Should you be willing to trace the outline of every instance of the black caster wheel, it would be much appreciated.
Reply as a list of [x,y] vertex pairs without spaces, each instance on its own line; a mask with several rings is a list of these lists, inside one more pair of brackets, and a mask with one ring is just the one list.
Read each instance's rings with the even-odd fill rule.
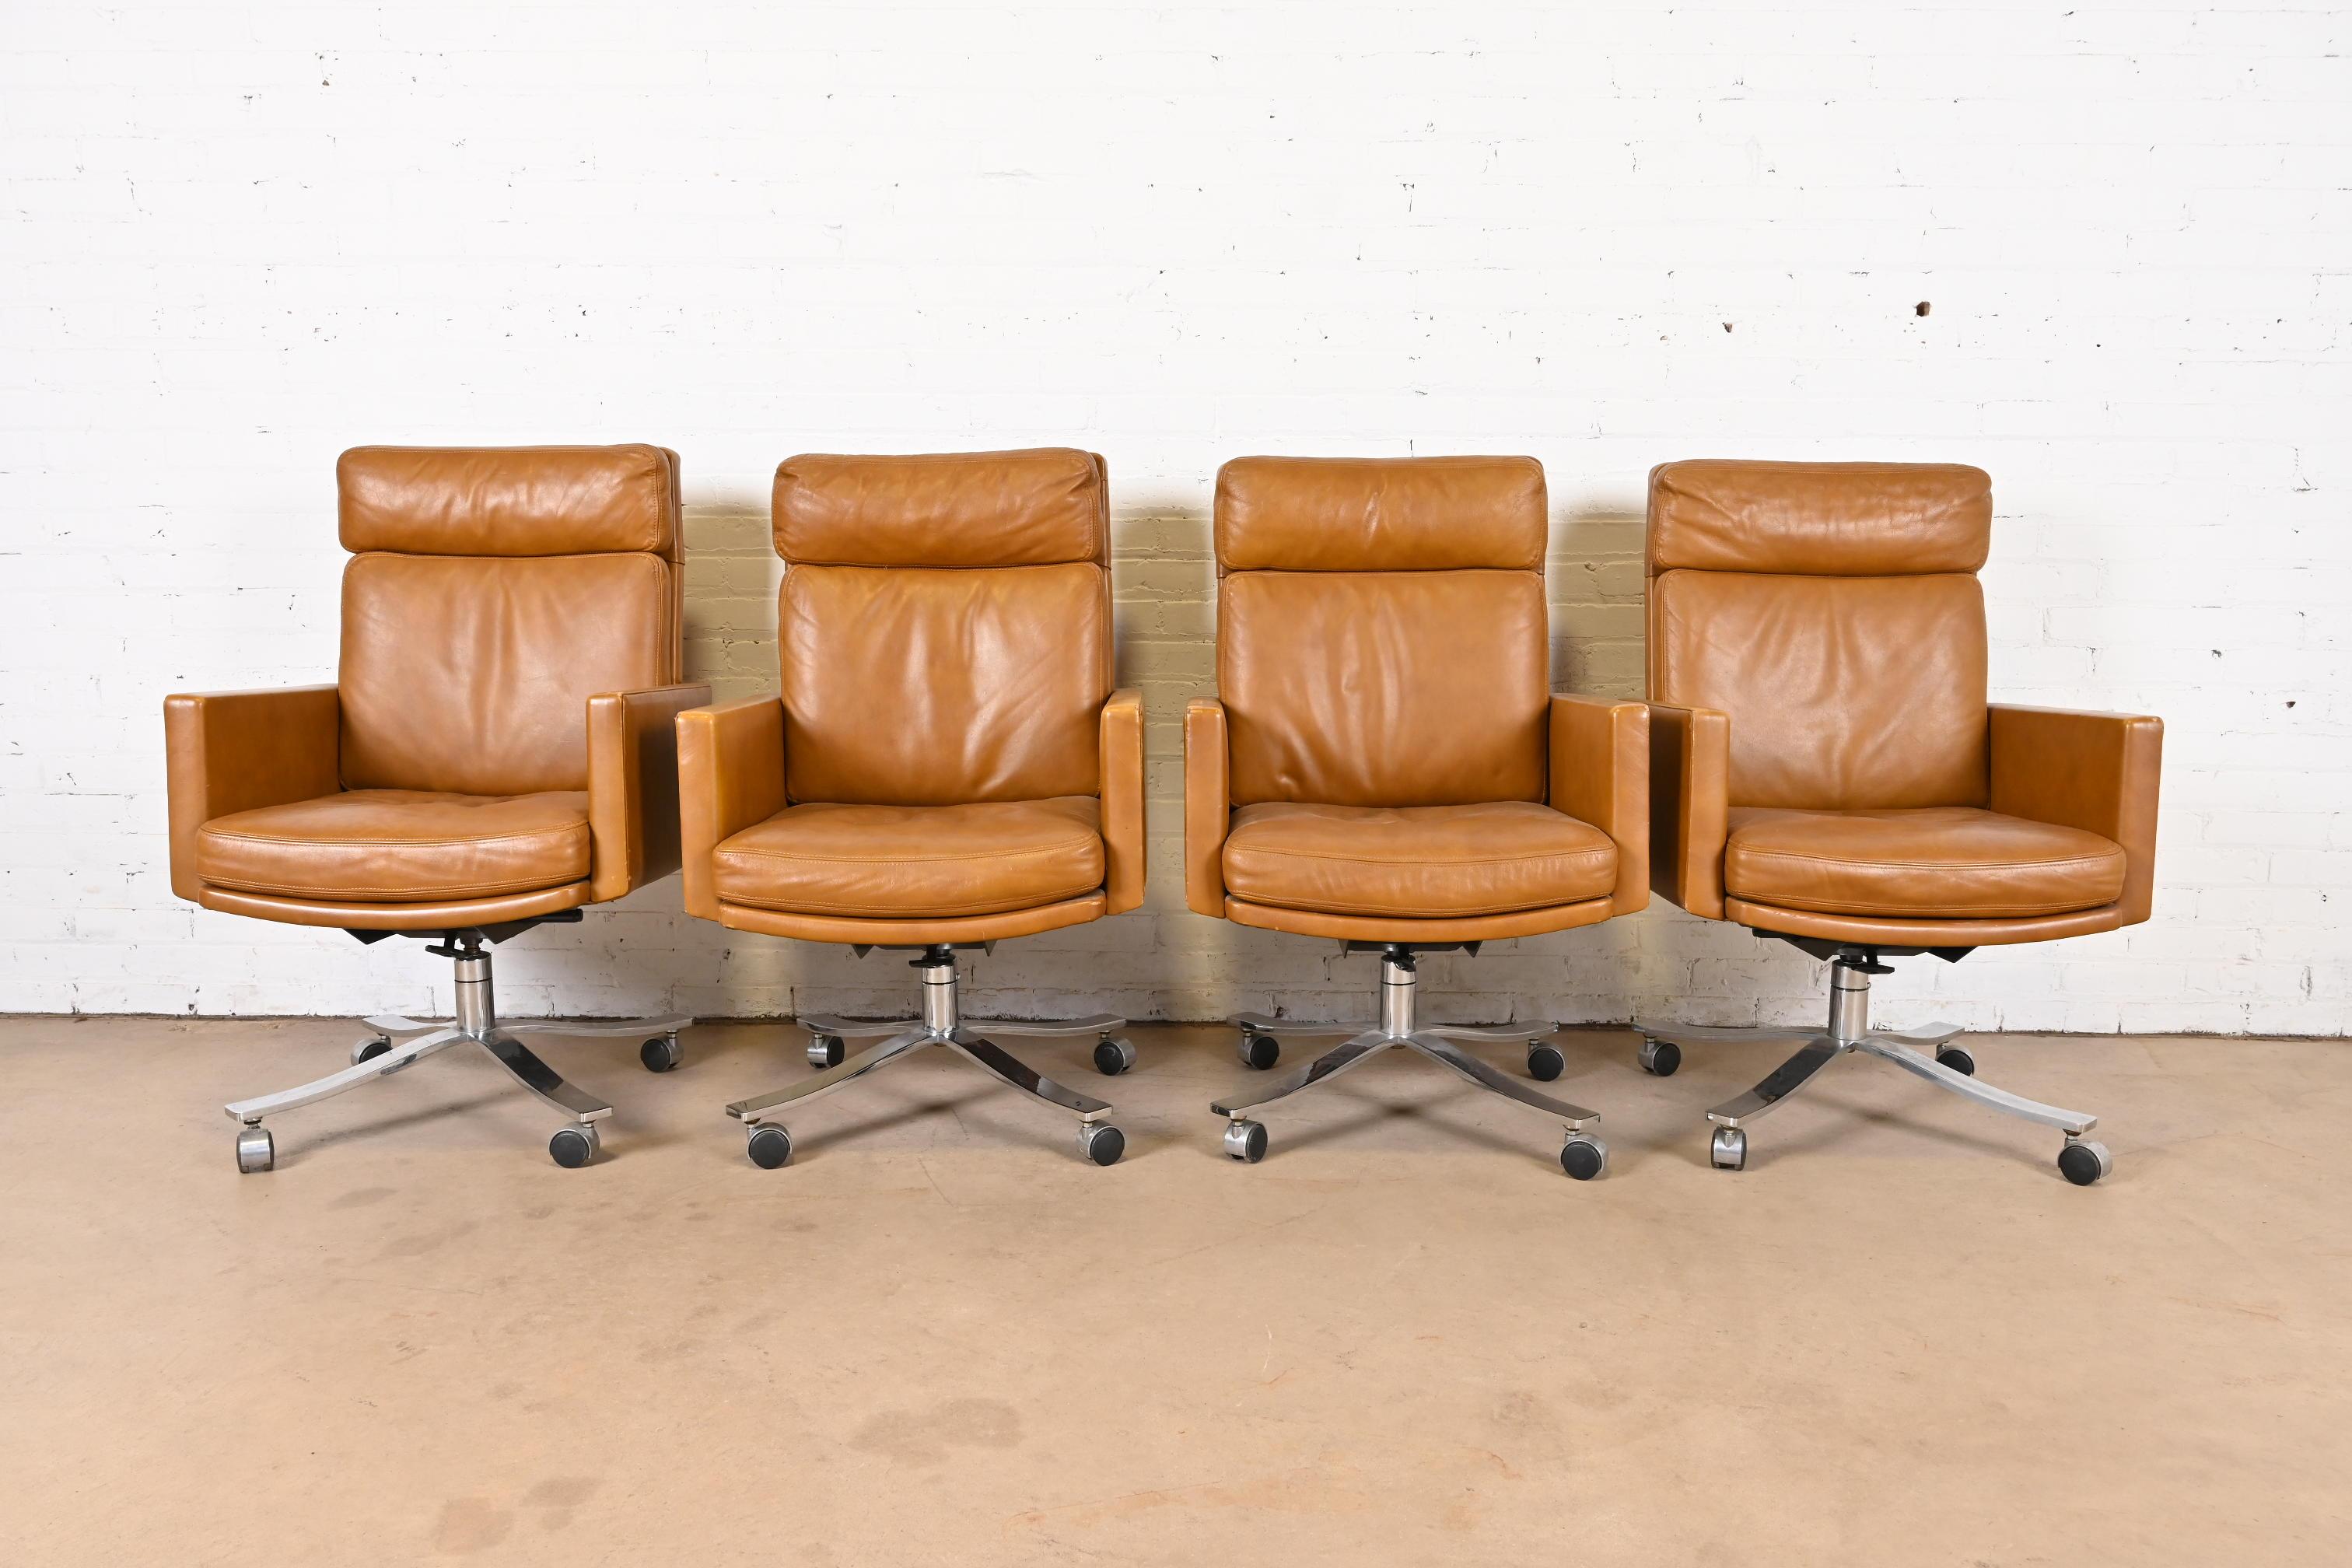
[[2062,1173],[2071,1184],[2080,1186],[2088,1186],[2097,1183],[2112,1173],[2113,1160],[2105,1145],[2097,1142],[2070,1137],[2060,1152],[2057,1163]]
[[646,1038],[641,1046],[640,1059],[646,1070],[657,1073],[667,1072],[677,1067],[682,1059],[682,1050],[675,1035]]
[[1743,1170],[1747,1154],[1747,1140],[1744,1131],[1735,1128],[1718,1127],[1712,1135],[1710,1154],[1712,1165],[1717,1169],[1737,1171]]
[[750,1128],[747,1136],[748,1153],[753,1163],[761,1168],[772,1170],[782,1167],[790,1161],[793,1152],[792,1139],[785,1128],[775,1124],[760,1124]]
[[1562,1167],[1570,1177],[1580,1182],[1595,1179],[1605,1172],[1607,1163],[1607,1146],[1597,1138],[1588,1134],[1570,1134],[1564,1143],[1559,1157]]
[[845,1041],[838,1036],[815,1034],[811,1037],[806,1050],[809,1065],[814,1068],[822,1069],[838,1066],[844,1060],[845,1053]]
[[1254,1070],[1268,1070],[1279,1060],[1280,1049],[1278,1042],[1272,1036],[1244,1031],[1237,1043],[1237,1055],[1244,1065]]
[[1223,1136],[1224,1151],[1233,1158],[1245,1163],[1255,1163],[1263,1160],[1267,1151],[1268,1138],[1266,1130],[1262,1124],[1245,1119],[1236,1119],[1229,1121]]
[[1082,1123],[1078,1134],[1080,1152],[1095,1165],[1107,1167],[1117,1163],[1123,1153],[1125,1146],[1124,1135],[1117,1127],[1105,1123]]
[[600,1138],[593,1123],[583,1123],[559,1130],[550,1141],[549,1154],[558,1165],[569,1169],[583,1168],[596,1156],[600,1147]]
[[1541,1040],[1529,1041],[1527,1058],[1527,1068],[1529,1077],[1539,1081],[1553,1081],[1560,1077],[1565,1068],[1565,1055],[1555,1046]]
[[1937,1051],[1935,1059],[1938,1064],[1964,1076],[1973,1076],[1976,1069],[1976,1065],[1972,1057],[1967,1050],[1957,1047],[1947,1047]]
[[1131,1042],[1123,1038],[1106,1036],[1098,1042],[1093,1053],[1094,1065],[1097,1072],[1105,1076],[1117,1076],[1124,1073],[1136,1066],[1137,1053]]
[[387,1053],[392,1047],[393,1043],[388,1037],[377,1036],[360,1042],[353,1047],[351,1053],[351,1061],[354,1066]]
[[236,1136],[236,1144],[237,1168],[241,1173],[259,1173],[270,1171],[274,1165],[274,1142],[272,1134],[259,1124],[244,1125]]
[[1681,1064],[1682,1054],[1679,1047],[1671,1041],[1654,1040],[1645,1038],[1639,1048],[1638,1062],[1644,1071],[1662,1078],[1673,1076]]

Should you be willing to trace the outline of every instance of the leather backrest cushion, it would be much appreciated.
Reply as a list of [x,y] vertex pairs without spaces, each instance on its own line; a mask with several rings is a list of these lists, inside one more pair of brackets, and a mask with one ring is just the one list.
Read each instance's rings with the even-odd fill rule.
[[1981,590],[1970,574],[1891,577],[1801,576],[1676,570],[1651,581],[1651,700],[1668,705],[1718,709],[1730,715],[1730,805],[1831,809],[1985,805],[1988,789],[1987,636]]
[[655,553],[624,553],[518,558],[465,558],[370,552],[349,561],[343,576],[341,671],[341,779],[347,788],[380,787],[499,795],[586,788],[586,699],[597,693],[662,686],[676,679],[675,568]]
[[1989,556],[1991,510],[1990,477],[1980,468],[1953,464],[1843,463],[1696,460],[1662,464],[1650,473],[1648,555],[1651,574],[1680,568],[1822,575],[1885,575],[1976,572]]
[[676,455],[657,446],[625,446],[487,448],[362,447],[342,453],[337,467],[341,543],[353,553],[376,551],[439,555],[526,557],[637,551],[679,560],[679,490]]
[[1110,574],[1089,563],[980,570],[791,564],[787,570],[779,600],[779,640],[786,729],[787,795],[794,802],[934,805],[1097,794],[1099,710],[1112,686]]
[[1268,801],[1397,806],[1542,799],[1546,787],[1549,651],[1544,580],[1533,571],[1467,570],[1369,573],[1235,571],[1220,586],[1217,685],[1228,716],[1233,804]]
[[772,515],[776,552],[793,563],[884,566],[982,567],[1087,563],[1108,564],[1108,506],[1106,466],[1097,455],[1065,447],[1000,452],[896,456],[801,455],[780,464],[774,481]]
[[1495,568],[1541,572],[1549,526],[1542,466],[1530,457],[1445,457],[1394,459],[1251,457],[1230,460],[1219,471],[1214,500],[1215,552],[1220,572],[1264,569],[1344,572]]

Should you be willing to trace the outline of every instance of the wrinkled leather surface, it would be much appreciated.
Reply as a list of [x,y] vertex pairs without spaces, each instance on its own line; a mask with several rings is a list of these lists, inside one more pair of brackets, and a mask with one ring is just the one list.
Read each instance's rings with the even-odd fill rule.
[[1780,908],[1886,918],[1956,919],[2031,917],[2074,912],[2113,903],[2122,892],[2126,858],[2120,846],[2095,834],[1966,806],[1819,813],[1733,807],[1723,878],[1730,896]]
[[1604,897],[1572,904],[1486,916],[1412,920],[1397,917],[1349,915],[1263,905],[1236,898],[1226,900],[1225,917],[1240,925],[1314,937],[1361,942],[1482,942],[1535,935],[1597,923],[1612,918],[1612,903]]
[[1880,919],[1784,909],[1734,898],[1726,902],[1726,918],[1758,931],[1873,945],[1929,948],[1991,946],[2058,940],[2115,930],[2123,923],[2119,905],[2110,904],[2090,910],[2052,916],[1941,920],[1911,918]]
[[176,897],[195,900],[202,891],[196,838],[203,826],[214,817],[330,795],[338,788],[338,693],[332,685],[302,688],[169,696],[164,703],[171,884]]
[[786,805],[783,708],[779,699],[769,697],[690,710],[677,716],[679,817],[684,909],[690,914],[711,921],[723,918],[713,878],[715,851],[719,843],[783,810]]
[[1650,704],[1651,735],[1650,811],[1653,889],[1691,913],[1709,919],[1724,919],[1723,855],[1727,835],[1729,746],[1729,722],[1719,711]]
[[1448,457],[1381,459],[1253,457],[1229,460],[1219,470],[1214,504],[1215,553],[1223,572],[1262,570],[1356,572],[1495,568],[1541,573],[1548,531],[1546,486],[1540,463],[1525,457]]
[[360,447],[342,453],[337,466],[341,541],[347,551],[481,557],[645,552],[678,560],[678,467],[676,454],[656,446],[629,445],[502,448]]
[[1556,693],[1550,698],[1549,723],[1549,803],[1552,809],[1591,825],[1607,836],[1616,847],[1616,870],[1611,894],[1612,914],[1628,914],[1645,907],[1649,899],[1649,790],[1650,739],[1648,709],[1640,702],[1601,700]]
[[854,919],[932,920],[1003,913],[1083,896],[1102,888],[1106,863],[1097,801],[1088,796],[1040,801],[992,802],[931,806],[817,804],[794,805],[722,841],[714,856],[714,882],[722,904]]
[[1652,575],[1679,567],[1729,572],[1857,576],[1976,573],[1989,557],[1991,510],[1990,477],[1979,468],[1949,464],[1691,460],[1659,465],[1650,475],[1648,562]]
[[1100,721],[1100,817],[1106,853],[1106,913],[1117,914],[1140,906],[1146,880],[1147,818],[1143,725],[1139,689],[1129,688],[1114,691],[1102,706]]
[[1096,795],[1099,785],[1099,722],[1112,679],[1108,573],[1085,563],[967,570],[793,565],[785,574],[779,610],[789,795],[793,801],[929,805]]
[[655,554],[625,553],[514,559],[369,553],[350,561],[343,580],[341,675],[342,778],[345,785],[500,795],[587,787],[587,700],[596,693],[656,689],[673,682],[678,647],[670,566]]
[[2127,858],[2120,902],[2122,924],[2143,922],[2151,911],[2163,725],[2157,718],[1995,704],[1990,710],[1991,806],[1994,811],[2084,830],[2118,843]]
[[1229,721],[1232,796],[1236,805],[1272,801],[1405,806],[1506,800],[1539,801],[1545,795],[1549,662],[1547,611],[1541,575],[1535,572],[1431,571],[1364,573],[1234,572],[1221,582],[1218,637],[1219,692]]
[[592,842],[585,792],[555,792],[502,798],[386,790],[358,790],[226,815],[206,822],[197,834],[197,868],[204,881],[215,887],[288,899],[367,902],[464,900],[543,890],[589,877]]
[[1497,914],[1611,896],[1617,878],[1618,849],[1604,832],[1537,802],[1496,802],[1434,807],[1396,808],[1274,803],[1245,805],[1234,813],[1223,853],[1223,881],[1232,898],[1255,904],[1343,914],[1421,919]]
[[1725,711],[1730,723],[1729,797],[1734,805],[1822,809],[1882,806],[1983,805],[1987,797],[1987,643],[1982,596],[1974,576],[1847,577],[1787,576],[1677,570],[1651,580],[1651,696],[1656,702]]
[[676,714],[709,701],[709,687],[698,684],[593,696],[588,701],[589,813],[593,854],[593,897],[607,902],[679,868],[679,837]]
[[436,931],[522,920],[590,903],[589,883],[581,881],[549,889],[471,900],[393,903],[345,900],[293,900],[205,886],[197,899],[202,907],[222,912],[304,926],[387,931]]
[[920,945],[940,942],[967,943],[1009,940],[1096,921],[1106,914],[1106,900],[1099,891],[1073,899],[999,914],[945,919],[870,920],[786,912],[730,904],[721,906],[720,921],[727,928],[805,941],[885,945]]
[[1064,447],[1000,452],[887,456],[800,455],[778,468],[772,496],[773,533],[778,555],[794,564],[979,567],[1109,562],[1107,470],[1100,456]]
[[1223,850],[1231,816],[1227,727],[1223,706],[1214,700],[1198,699],[1189,703],[1183,728],[1185,893],[1187,909],[1203,915],[1221,918],[1225,912],[1225,891],[1223,877]]

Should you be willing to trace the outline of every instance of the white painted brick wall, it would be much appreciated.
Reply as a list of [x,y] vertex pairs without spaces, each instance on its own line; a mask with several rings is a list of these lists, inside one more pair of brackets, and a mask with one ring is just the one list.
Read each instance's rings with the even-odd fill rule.
[[[1178,715],[1212,676],[1208,505],[1216,463],[1240,452],[1532,452],[1550,472],[1559,676],[1591,692],[1639,694],[1642,476],[1655,460],[1694,455],[1966,459],[1996,475],[1994,689],[2006,699],[2159,712],[2168,726],[2157,918],[2129,932],[1905,968],[1880,1011],[1981,1026],[2343,1033],[2352,993],[2352,22],[2340,5],[2122,9],[2099,5],[1084,6],[468,5],[65,5],[12,0],[0,39],[0,1009],[261,1013],[432,1007],[444,976],[418,950],[194,911],[167,893],[162,695],[331,677],[336,650],[332,458],[359,441],[661,440],[683,452],[689,528],[689,667],[729,698],[768,689],[773,672],[768,477],[788,452],[1082,444],[1108,454],[1117,502],[1121,676],[1146,688],[1154,793],[1152,889],[1145,912],[1022,943],[971,966],[982,1008],[1206,1018],[1240,1005],[1359,1013],[1370,965],[1181,910]],[[754,1015],[902,1003],[898,963],[730,933],[681,918],[674,879],[501,955],[509,1010]],[[1819,976],[1801,956],[1658,907],[1632,921],[1430,963],[1435,1010],[1453,1018],[1811,1017]]]

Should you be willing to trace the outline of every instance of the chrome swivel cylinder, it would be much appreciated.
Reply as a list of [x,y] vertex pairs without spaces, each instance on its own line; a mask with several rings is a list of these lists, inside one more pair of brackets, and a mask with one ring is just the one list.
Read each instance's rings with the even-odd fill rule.
[[1931,1025],[1909,1032],[1874,1031],[1869,1022],[1872,979],[1893,972],[1874,949],[1839,948],[1830,957],[1828,1018],[1824,1029],[1642,1026],[1641,1065],[1654,1075],[1670,1076],[1679,1065],[1683,1049],[1710,1045],[1752,1043],[1796,1045],[1799,1050],[1753,1088],[1710,1110],[1710,1162],[1717,1169],[1738,1171],[1746,1166],[1748,1125],[1809,1085],[1828,1063],[1850,1052],[1882,1059],[1982,1107],[2062,1131],[2065,1137],[2056,1163],[2074,1185],[2092,1185],[2111,1173],[2114,1160],[2105,1146],[2087,1138],[2098,1118],[2024,1098],[1976,1080],[1976,1062],[1967,1050],[1951,1043],[1960,1032],[1957,1026]]
[[[860,1022],[826,1015],[803,1015],[799,1021],[809,1033],[807,1058],[817,1075],[795,1086],[727,1105],[727,1113],[745,1125],[749,1158],[763,1168],[775,1169],[790,1162],[795,1146],[789,1131],[772,1117],[782,1107],[821,1098],[891,1061],[927,1047],[941,1047],[981,1068],[999,1081],[1079,1117],[1078,1150],[1091,1163],[1108,1167],[1124,1152],[1124,1134],[1104,1119],[1113,1107],[1042,1075],[998,1046],[982,1031],[1029,1037],[1097,1037],[1093,1061],[1106,1077],[1127,1071],[1137,1061],[1133,1045],[1117,1033],[1127,1021],[1110,1015],[1039,1023],[963,1018],[960,1012],[958,971],[953,944],[928,944],[910,962],[920,983],[919,1013],[914,1021]],[[878,1037],[880,1042],[852,1056],[845,1053],[846,1038]]]
[[[1394,1047],[1406,1047],[1479,1088],[1560,1120],[1565,1129],[1559,1163],[1573,1178],[1590,1181],[1606,1169],[1607,1148],[1597,1134],[1598,1113],[1536,1091],[1461,1048],[1463,1042],[1526,1042],[1530,1077],[1557,1079],[1565,1060],[1544,1036],[1551,1032],[1417,1024],[1416,1018],[1417,957],[1431,948],[1407,943],[1379,944],[1381,963],[1378,1023],[1260,1090],[1230,1096],[1213,1104],[1212,1110],[1228,1119],[1223,1142],[1229,1156],[1254,1164],[1268,1152],[1268,1135],[1263,1124],[1243,1114],[1328,1080]],[[1237,1016],[1240,1058],[1252,1068],[1270,1068],[1279,1058],[1279,1035],[1328,1036],[1350,1033],[1355,1026],[1299,1023],[1247,1012]],[[1344,942],[1342,952],[1366,951],[1370,944]]]
[[453,1017],[446,1024],[398,1016],[378,1016],[365,1020],[372,1032],[352,1047],[350,1067],[299,1088],[227,1104],[224,1110],[239,1124],[236,1146],[238,1170],[250,1174],[274,1168],[274,1136],[263,1122],[268,1116],[332,1097],[395,1073],[454,1046],[471,1043],[483,1048],[525,1088],[571,1120],[550,1139],[549,1152],[558,1164],[572,1169],[591,1163],[601,1148],[598,1123],[611,1115],[611,1106],[570,1084],[521,1043],[520,1036],[554,1035],[580,1037],[643,1037],[639,1056],[649,1070],[667,1071],[680,1060],[677,1034],[693,1021],[685,1016],[593,1022],[530,1021],[501,1023],[497,1016],[492,961],[483,931],[447,931],[428,952],[453,960],[455,973]]

